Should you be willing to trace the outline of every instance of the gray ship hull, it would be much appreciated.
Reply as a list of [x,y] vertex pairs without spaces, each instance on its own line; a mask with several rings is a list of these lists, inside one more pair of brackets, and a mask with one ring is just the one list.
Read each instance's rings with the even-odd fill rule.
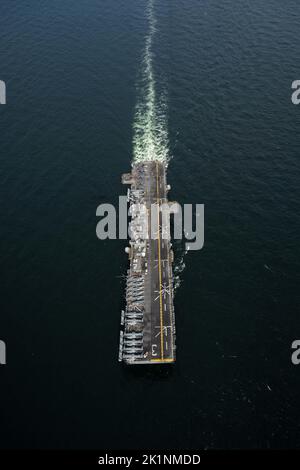
[[171,245],[169,225],[162,213],[162,205],[166,206],[168,202],[167,195],[169,188],[166,183],[166,164],[156,161],[150,161],[132,165],[132,173],[122,175],[122,183],[131,185],[128,191],[129,211],[132,220],[129,225],[130,239],[130,245],[127,249],[130,265],[127,273],[126,292],[126,307],[122,313],[120,341],[119,360],[129,364],[152,364],[171,363],[175,362],[175,318],[173,300],[173,273],[172,269],[173,257]]

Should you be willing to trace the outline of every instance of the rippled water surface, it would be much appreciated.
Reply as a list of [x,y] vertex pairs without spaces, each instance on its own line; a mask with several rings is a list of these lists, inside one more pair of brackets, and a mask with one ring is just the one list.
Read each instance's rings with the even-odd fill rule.
[[[299,445],[299,401],[300,369],[291,364],[291,341],[300,338],[299,305],[299,165],[300,108],[291,103],[291,81],[300,79],[299,52],[300,2],[273,0],[152,0],[156,32],[151,38],[151,56],[145,56],[149,29],[149,2],[145,0],[21,0],[2,0],[0,7],[0,77],[7,85],[7,106],[0,106],[1,279],[0,336],[7,343],[7,364],[0,369],[1,405],[1,447],[131,448],[197,448],[290,447]],[[100,241],[95,237],[96,208],[101,202],[117,203],[119,194],[126,194],[119,177],[148,144],[164,158],[170,158],[169,173],[172,200],[205,204],[205,248],[184,256],[183,244],[176,243],[176,265],[181,281],[175,297],[178,363],[172,368],[124,368],[117,363],[120,311],[124,303],[124,275],[127,264],[124,241]],[[149,63],[155,88],[149,87]]]

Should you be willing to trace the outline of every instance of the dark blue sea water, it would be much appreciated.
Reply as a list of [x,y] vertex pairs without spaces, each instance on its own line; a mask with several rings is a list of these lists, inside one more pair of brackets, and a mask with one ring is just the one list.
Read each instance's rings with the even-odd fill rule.
[[[300,445],[299,404],[300,368],[291,364],[291,342],[300,338],[299,303],[300,106],[291,104],[291,82],[300,78],[299,52],[300,6],[298,0],[239,0],[154,0],[157,30],[153,46],[156,90],[167,89],[171,198],[181,203],[205,203],[205,248],[186,255],[175,300],[178,360],[175,367],[125,368],[117,363],[120,311],[124,303],[124,280],[127,264],[124,241],[99,241],[95,234],[97,206],[103,202],[116,203],[125,190],[120,183],[120,174],[129,170],[133,152],[133,122],[138,93],[138,82],[148,25],[145,0],[2,0],[0,7],[0,78],[7,84],[7,105],[0,106],[1,280],[0,315],[0,338],[7,344],[7,365],[0,367],[0,391],[1,447],[62,448],[284,448]],[[183,245],[176,243],[176,264],[182,266]]]

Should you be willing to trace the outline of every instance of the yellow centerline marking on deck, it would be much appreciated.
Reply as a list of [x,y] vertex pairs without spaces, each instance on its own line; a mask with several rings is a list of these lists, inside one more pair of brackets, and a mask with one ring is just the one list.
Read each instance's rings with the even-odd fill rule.
[[157,207],[158,229],[158,258],[159,266],[158,264],[159,272],[159,283],[160,305],[160,319],[161,341],[161,360],[164,360],[163,339],[163,319],[162,300],[162,296],[161,287],[162,283],[161,264],[161,260],[160,239],[160,231],[159,226],[160,228],[159,219],[159,194],[158,173],[158,164],[156,161],[156,167],[157,189]]
[[174,359],[172,358],[166,358],[164,359],[151,359],[151,362],[156,362],[160,363],[169,362],[174,362]]
[[[171,280],[173,279],[171,276],[171,269],[170,254],[170,250],[169,252],[170,247],[169,246],[168,253],[168,260],[170,288],[170,297],[169,301],[170,313],[170,321],[171,329],[170,327],[171,333],[171,342],[172,356],[174,356],[173,341],[173,323],[174,325],[173,319],[174,321],[173,315],[174,317],[173,310],[173,283]],[[172,282],[172,286],[171,283],[171,281]]]

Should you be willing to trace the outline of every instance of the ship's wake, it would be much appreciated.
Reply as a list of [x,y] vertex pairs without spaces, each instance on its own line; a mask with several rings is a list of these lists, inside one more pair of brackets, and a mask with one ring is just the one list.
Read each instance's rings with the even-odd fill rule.
[[180,252],[179,248],[175,250],[180,253],[176,256],[173,269],[174,277],[174,287],[175,295],[177,290],[180,286],[182,282],[182,276],[181,276],[186,267],[185,261],[185,257],[187,253],[187,249]]
[[145,40],[145,45],[138,87],[138,98],[136,106],[133,127],[133,159],[135,163],[142,161],[155,160],[164,161],[168,161],[168,139],[167,116],[167,100],[165,91],[158,94],[153,62],[154,58],[153,46],[157,29],[157,21],[155,15],[154,4],[154,0],[148,0],[147,10],[148,30]]

